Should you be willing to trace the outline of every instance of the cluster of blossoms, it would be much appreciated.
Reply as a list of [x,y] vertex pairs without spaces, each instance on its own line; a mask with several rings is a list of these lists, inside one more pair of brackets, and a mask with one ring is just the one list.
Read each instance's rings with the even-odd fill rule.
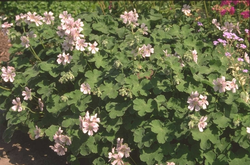
[[123,15],[120,15],[120,18],[123,19],[123,23],[129,25],[131,24],[133,27],[139,26],[139,23],[137,23],[139,15],[136,13],[136,9],[133,10],[135,11],[131,11],[129,12],[125,11]]
[[9,34],[8,33],[8,27],[9,29],[12,25],[13,27],[13,23],[4,22],[1,26],[2,33],[5,35]]
[[191,9],[189,8],[192,8],[188,5],[184,4],[182,10],[182,11],[186,16],[190,16],[191,14]]
[[154,52],[154,48],[152,48],[152,47],[149,43],[146,47],[145,43],[141,48],[140,47],[138,53],[142,55],[142,57],[146,58],[144,57],[150,57],[152,52],[153,54]]
[[5,82],[9,82],[7,81],[13,82],[14,81],[14,77],[16,76],[15,72],[15,68],[11,66],[7,66],[7,69],[6,67],[2,67],[1,71],[2,71],[1,77],[2,77]]
[[55,145],[53,146],[49,146],[50,148],[60,156],[65,155],[66,151],[67,153],[67,148],[64,146],[67,145],[69,146],[71,144],[71,140],[68,136],[64,135],[62,135],[63,129],[62,131],[60,126],[58,130],[56,133],[53,138],[55,142]]
[[117,142],[116,148],[112,148],[112,152],[109,152],[108,155],[110,156],[108,156],[110,160],[108,161],[112,161],[111,164],[114,165],[123,165],[124,163],[122,159],[123,159],[124,156],[126,158],[130,156],[131,149],[130,151],[130,149],[126,143],[125,144],[121,144],[123,143],[123,138],[119,139],[118,137]]
[[226,81],[224,76],[220,77],[222,78],[217,78],[217,80],[213,80],[214,88],[215,91],[219,91],[219,93],[225,92],[226,90],[230,90],[234,93],[236,93],[236,89],[238,89],[238,85],[236,83],[236,79],[234,78],[233,77],[232,81]]
[[79,19],[75,21],[67,11],[64,11],[63,13],[59,15],[59,18],[61,18],[61,26],[58,26],[58,30],[59,30],[57,33],[60,37],[65,39],[63,43],[62,44],[63,49],[67,51],[69,50],[73,51],[75,45],[75,49],[80,51],[84,51],[87,46],[88,48],[88,50],[91,51],[92,54],[96,54],[94,53],[98,52],[99,48],[95,47],[98,45],[97,42],[94,42],[94,44],[89,43],[85,42],[84,35],[82,34],[81,33],[83,29],[82,27],[84,26],[83,22]]
[[[195,111],[199,111],[201,108],[202,106],[202,109],[206,109],[209,104],[207,100],[207,96],[204,96],[200,94],[196,91],[194,93],[193,91],[189,98],[188,99],[187,103],[189,103],[188,110],[189,108],[192,112],[195,108]],[[198,120],[196,116],[192,116],[191,114],[191,118],[194,119],[190,121],[189,124],[190,127],[193,128],[195,122],[196,123],[198,124],[199,131],[202,132],[203,132],[203,129],[207,126],[207,122],[204,122],[207,120],[207,116],[202,116],[198,122]]]
[[[121,14],[120,17],[123,21],[123,23],[128,25],[132,25],[133,28],[137,26],[139,26],[138,19],[139,16],[137,12],[136,14],[136,9],[133,10],[135,11],[128,11],[130,12],[125,11],[124,14]],[[142,23],[140,28],[139,31],[142,32],[143,35],[148,35],[148,27],[144,24],[146,23]]]
[[[249,0],[244,1],[234,0],[222,0],[220,5],[216,5],[211,9],[219,12],[222,16],[226,14],[227,13],[231,14],[229,15],[234,15],[235,11],[235,6],[240,3],[242,3],[247,6],[249,6],[250,3]],[[246,11],[241,12],[241,14],[245,19],[249,18],[249,10],[244,10]]]
[[61,64],[66,65],[68,62],[69,64],[72,59],[72,55],[71,57],[68,52],[66,55],[64,51],[63,53],[58,55],[57,58],[58,56],[57,63],[59,64],[63,63]]
[[192,110],[190,111],[196,110],[194,111],[199,111],[201,108],[202,106],[202,109],[206,109],[209,104],[207,100],[207,96],[204,96],[200,94],[196,91],[194,93],[193,91],[189,98],[188,99],[187,103],[189,103],[188,109]]
[[37,25],[35,26],[39,26],[43,24],[42,22],[43,22],[49,25],[49,24],[53,24],[52,23],[55,18],[56,17],[54,17],[52,12],[49,12],[48,14],[47,10],[44,14],[44,17],[43,17],[39,15],[38,16],[36,12],[33,12],[33,14],[30,12],[29,12],[26,14],[21,13],[20,15],[16,15],[15,17],[16,23],[17,26],[21,26],[21,24],[23,21],[29,25],[29,24],[34,23]]
[[79,116],[80,125],[80,129],[84,132],[82,133],[87,133],[87,131],[89,136],[93,136],[93,132],[97,132],[99,128],[99,127],[98,123],[100,122],[100,118],[97,118],[97,114],[96,114],[93,116],[89,116],[89,112],[87,111],[85,115],[85,117],[83,117]]

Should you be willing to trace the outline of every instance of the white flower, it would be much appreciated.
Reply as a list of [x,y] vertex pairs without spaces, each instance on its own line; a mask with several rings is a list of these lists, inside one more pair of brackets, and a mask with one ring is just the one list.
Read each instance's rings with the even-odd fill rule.
[[83,91],[83,94],[89,94],[92,92],[90,91],[91,89],[88,83],[84,83],[82,84],[81,85],[80,89],[82,93]]
[[89,45],[88,50],[91,51],[92,54],[96,54],[94,53],[98,52],[99,48],[96,48],[97,44],[98,45],[96,41],[95,40],[94,44],[89,43]]
[[17,98],[12,100],[12,103],[14,106],[13,105],[11,109],[14,111],[22,112],[20,111],[24,110],[22,108],[21,102],[19,97],[17,97]]
[[25,91],[22,91],[22,96],[26,96],[24,98],[24,100],[29,100],[27,99],[31,100],[32,98],[31,93],[31,89],[30,89],[27,87],[25,87]]
[[146,47],[145,43],[140,49],[139,47],[139,54],[143,55],[141,56],[145,58],[146,57],[150,57],[152,52],[153,54],[154,52],[154,48],[152,48],[152,47],[149,43]]
[[198,124],[199,131],[202,132],[203,132],[203,129],[207,126],[207,122],[204,122],[207,120],[207,116],[202,116]]
[[89,117],[89,112],[87,111],[85,115],[85,117],[83,117],[79,116],[80,125],[80,129],[84,132],[82,133],[87,133],[87,131],[89,136],[93,136],[93,132],[97,132],[99,128],[99,126],[100,125],[96,124],[100,122],[100,120],[101,119],[97,118],[97,114],[96,114],[93,116]]
[[192,8],[188,5],[184,4],[182,10],[183,13],[187,16],[189,16],[191,12],[190,8]]
[[250,135],[250,127],[246,127],[247,131],[246,129],[247,133],[249,133]]
[[7,81],[13,82],[14,81],[14,77],[16,76],[15,72],[15,68],[10,66],[7,66],[7,69],[4,67],[3,66],[1,70],[2,72],[1,76],[5,82],[9,82]]
[[61,64],[66,65],[66,63],[70,63],[70,62],[72,58],[72,56],[70,56],[68,52],[66,55],[64,51],[63,53],[58,55],[57,58],[58,56],[57,63],[59,64],[63,63]]
[[197,57],[197,52],[198,51],[194,50],[192,52],[194,62],[197,64],[198,56]]
[[43,21],[47,24],[51,24],[51,23],[54,19],[56,17],[54,17],[52,12],[50,11],[48,14],[47,10],[44,14],[44,16]]
[[207,100],[207,96],[200,95],[199,97],[201,100],[199,102],[200,106],[204,109],[208,108],[207,107],[208,104],[209,106],[209,104]]
[[248,55],[245,51],[244,56],[244,58],[247,63],[250,64],[250,60]]

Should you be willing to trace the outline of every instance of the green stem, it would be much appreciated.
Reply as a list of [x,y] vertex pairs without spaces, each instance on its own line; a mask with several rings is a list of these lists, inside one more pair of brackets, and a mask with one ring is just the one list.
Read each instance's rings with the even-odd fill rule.
[[26,108],[32,113],[36,113],[30,109],[31,108],[25,107]]
[[0,86],[0,88],[4,89],[5,90],[10,90],[10,89]]
[[206,2],[207,1],[203,0],[205,8],[207,19],[209,17],[208,14],[206,3]]
[[36,59],[38,59],[40,62],[41,60],[38,56],[34,50],[32,46],[30,46],[30,48],[32,52]]
[[136,163],[130,155],[130,158],[133,162],[135,165],[138,165]]

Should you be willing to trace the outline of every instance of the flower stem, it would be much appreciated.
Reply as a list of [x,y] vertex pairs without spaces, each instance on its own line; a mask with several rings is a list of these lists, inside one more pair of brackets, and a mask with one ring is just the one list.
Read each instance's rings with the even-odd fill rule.
[[207,1],[203,0],[205,8],[207,19],[209,17],[208,14],[206,3],[206,2]]
[[137,164],[130,155],[130,158],[133,162],[135,165],[137,165]]
[[10,89],[0,86],[0,88],[4,89],[5,90],[10,90]]
[[36,59],[38,59],[40,62],[41,60],[38,56],[34,50],[32,46],[30,46],[30,48],[32,52]]

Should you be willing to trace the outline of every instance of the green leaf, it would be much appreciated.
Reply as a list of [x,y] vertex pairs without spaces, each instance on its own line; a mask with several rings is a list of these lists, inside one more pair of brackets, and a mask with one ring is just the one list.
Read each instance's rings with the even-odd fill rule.
[[165,141],[167,130],[164,126],[163,128],[163,125],[160,120],[154,120],[150,123],[151,127],[151,131],[157,134],[157,139],[160,144],[164,144],[166,140]]
[[54,94],[50,96],[47,102],[46,107],[46,108],[48,111],[49,112],[56,116],[58,116],[60,112],[66,109],[67,107],[66,108],[67,104],[66,103],[61,101],[60,96]]
[[90,70],[85,73],[85,77],[87,77],[87,80],[86,81],[90,86],[92,88],[96,85],[101,78],[100,76],[102,75],[102,72],[96,69],[95,69],[92,71]]
[[214,118],[213,122],[218,125],[218,127],[222,128],[226,128],[229,124],[229,123],[231,120],[223,115],[222,113],[218,112],[216,114],[215,112],[213,116]]
[[96,158],[93,162],[93,165],[107,165],[106,162],[102,157],[100,157]]
[[5,131],[3,133],[2,137],[5,143],[9,143],[10,142],[16,128],[16,126],[12,125],[8,127],[7,127]]
[[153,110],[157,108],[157,104],[156,104],[155,100],[151,99],[149,99],[147,103],[142,99],[140,99],[136,98],[133,102],[134,105],[133,106],[134,110],[138,111],[138,113],[140,116],[144,116],[146,113],[150,113],[154,111]]
[[108,34],[109,30],[107,25],[102,22],[97,22],[99,23],[92,24],[93,29],[101,32],[105,34]]
[[110,118],[113,119],[117,117],[122,117],[125,113],[128,108],[129,108],[130,104],[131,103],[126,102],[120,103],[111,102],[107,104],[106,104],[105,108],[109,113]]
[[118,92],[119,86],[116,84],[104,82],[104,84],[100,85],[100,90],[103,91],[101,98],[104,99],[106,97],[113,99],[117,97],[118,96]]
[[50,141],[53,141],[53,137],[56,132],[57,132],[59,128],[60,127],[56,125],[52,125],[47,129],[45,131],[46,136],[48,136]]

